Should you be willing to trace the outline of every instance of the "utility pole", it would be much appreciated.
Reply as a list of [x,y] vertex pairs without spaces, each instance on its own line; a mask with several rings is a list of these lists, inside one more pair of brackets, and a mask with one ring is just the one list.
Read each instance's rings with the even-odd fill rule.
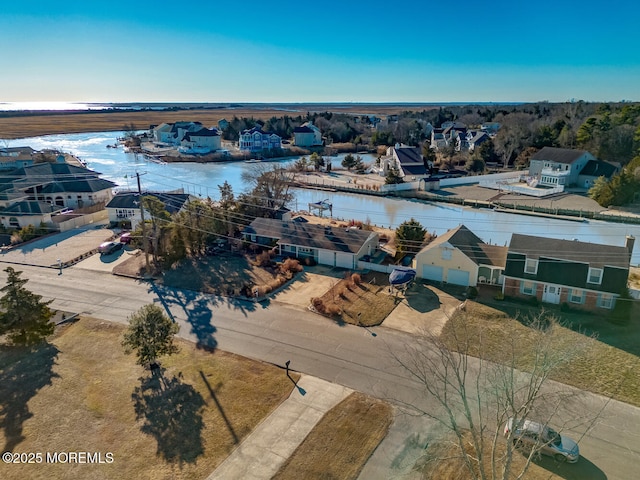
[[150,269],[148,249],[148,239],[146,233],[146,227],[144,215],[144,208],[142,198],[142,193],[141,189],[140,176],[139,172],[136,172],[138,191],[139,197],[140,211],[142,230],[143,244],[143,248],[145,255],[145,271],[148,275],[150,273]]

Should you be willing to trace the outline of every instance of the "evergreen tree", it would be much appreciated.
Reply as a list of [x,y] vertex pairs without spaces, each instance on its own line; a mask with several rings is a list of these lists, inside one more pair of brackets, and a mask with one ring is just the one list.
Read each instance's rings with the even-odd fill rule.
[[160,307],[154,304],[147,304],[129,317],[129,328],[125,331],[122,344],[127,354],[135,350],[138,364],[153,366],[159,356],[172,354],[177,352],[178,348],[173,342],[173,338],[179,329],[179,325],[173,322],[163,311]]
[[415,253],[420,250],[425,239],[427,232],[419,222],[412,218],[410,220],[402,223],[396,230],[396,248],[401,253]]
[[53,300],[43,302],[42,297],[27,290],[24,286],[29,280],[20,278],[21,272],[15,271],[12,267],[8,267],[4,270],[7,274],[7,283],[1,290],[4,294],[0,299],[0,306],[4,311],[0,316],[0,333],[7,333],[10,341],[17,345],[34,345],[41,342],[54,331],[54,324],[49,321],[54,314],[48,306]]

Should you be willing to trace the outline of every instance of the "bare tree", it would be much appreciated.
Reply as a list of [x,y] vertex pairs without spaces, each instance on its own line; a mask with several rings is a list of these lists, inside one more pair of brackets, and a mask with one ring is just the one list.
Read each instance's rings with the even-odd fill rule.
[[[579,337],[573,344],[567,344],[565,337],[555,335],[559,326],[555,318],[542,311],[528,321],[529,329],[525,339],[521,336],[512,336],[510,341],[497,345],[491,343],[488,328],[471,326],[469,312],[458,310],[450,320],[445,333],[440,336],[428,333],[416,337],[401,355],[392,353],[395,359],[423,388],[426,398],[408,403],[400,401],[408,413],[429,417],[448,433],[444,436],[451,440],[467,479],[504,479],[523,478],[534,458],[546,444],[540,440],[515,462],[516,443],[511,431],[505,440],[502,429],[510,417],[518,425],[523,419],[533,419],[545,426],[553,425],[555,431],[592,424],[600,413],[584,414],[590,410],[580,407],[580,391],[551,382],[552,376],[593,344],[588,336]],[[490,356],[489,350],[500,348],[503,363],[497,363],[487,360]],[[451,449],[447,453],[451,462]]]

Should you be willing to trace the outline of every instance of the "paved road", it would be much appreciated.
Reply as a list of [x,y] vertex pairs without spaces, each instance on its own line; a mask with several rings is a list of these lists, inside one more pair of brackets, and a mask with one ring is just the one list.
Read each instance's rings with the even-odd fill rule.
[[[151,284],[113,276],[107,273],[71,268],[58,275],[56,270],[26,266],[19,268],[29,280],[28,289],[55,300],[53,306],[59,309],[90,314],[96,317],[124,323],[131,312],[150,302],[157,302],[163,305],[181,326],[180,336],[245,356],[282,365],[289,359],[293,369],[373,395],[426,406],[420,388],[391,358],[389,351],[400,351],[411,338],[409,334],[386,328],[368,330],[348,325],[341,326],[308,312],[291,309],[275,301],[264,304],[238,301],[192,292],[164,288]],[[564,478],[630,479],[637,478],[637,465],[640,458],[640,409],[617,402],[610,402],[600,420],[580,443],[583,458],[577,465],[563,466],[558,473]],[[424,438],[426,425],[420,428],[417,422],[398,419],[396,428],[378,451],[367,467],[371,470],[368,478],[390,478],[400,473],[394,465],[406,466],[419,449],[410,445],[416,434]],[[589,394],[584,397],[581,408],[594,410],[603,406],[603,398]],[[5,281],[3,273],[0,282]]]

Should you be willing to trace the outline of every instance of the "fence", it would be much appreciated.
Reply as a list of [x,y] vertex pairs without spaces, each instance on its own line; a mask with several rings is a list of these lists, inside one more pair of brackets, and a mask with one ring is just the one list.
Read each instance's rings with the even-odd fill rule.
[[92,213],[78,216],[74,216],[62,222],[57,223],[58,228],[60,232],[64,232],[72,229],[99,221],[104,220],[108,218],[108,214],[106,210],[102,210],[97,212]]

